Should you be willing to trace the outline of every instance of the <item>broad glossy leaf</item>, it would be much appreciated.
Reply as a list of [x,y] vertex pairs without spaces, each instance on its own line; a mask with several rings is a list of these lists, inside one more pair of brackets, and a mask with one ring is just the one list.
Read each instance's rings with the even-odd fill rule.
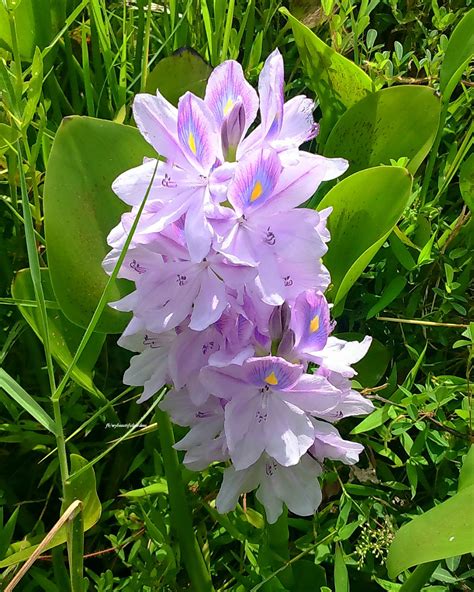
[[341,301],[387,238],[406,207],[411,190],[412,180],[406,169],[399,167],[375,167],[351,175],[333,187],[318,205],[319,210],[330,206],[334,209],[328,220],[328,227],[331,233],[331,239],[328,252],[324,260],[331,274],[332,284],[329,294],[330,299],[336,304]]
[[[95,474],[91,466],[73,480],[74,481],[66,482],[66,488],[65,497],[62,507],[63,513],[74,500],[81,500],[83,504],[82,509],[82,515],[84,527],[84,531],[88,530],[98,522],[101,514],[101,506],[100,501],[97,495]],[[8,556],[0,562],[0,568],[4,568],[26,560],[30,557],[38,545],[34,544],[20,550]],[[67,525],[64,525],[55,535],[51,541],[44,550],[47,550],[66,542],[67,536]],[[86,459],[76,454],[71,454],[70,460],[71,474],[83,468],[87,463]],[[22,545],[27,545],[27,541],[22,541]],[[15,548],[19,545],[15,543]]]
[[458,490],[460,491],[468,487],[474,486],[474,447],[471,446],[468,452],[464,458],[463,464],[460,473],[459,481],[458,486]]
[[336,156],[345,158],[351,163],[347,174],[383,164],[389,165],[391,159],[396,160],[406,156],[409,160],[407,169],[414,174],[432,147],[438,128],[440,112],[440,101],[431,88],[405,85],[384,89],[365,97],[343,114],[332,130],[323,151],[326,156]]
[[340,116],[349,108],[372,92],[372,82],[368,75],[355,64],[326,45],[321,39],[289,13],[287,9],[282,8],[281,12],[287,16],[292,27],[294,36],[303,64],[306,73],[310,81],[312,89],[316,94],[319,100],[323,115],[321,122],[320,141],[324,140]]
[[[71,363],[76,350],[82,338],[84,331],[67,319],[59,308],[47,308],[50,345],[52,355],[62,368],[66,369]],[[99,390],[93,385],[92,372],[103,345],[105,338],[104,334],[93,333],[82,355],[72,373],[72,378],[80,385],[93,394],[97,394]],[[12,287],[12,297],[21,300],[35,300],[35,296],[30,269],[23,269],[16,274]],[[36,334],[41,340],[41,324],[39,310],[35,307],[18,305],[20,312]],[[50,279],[48,269],[41,269],[41,278],[45,300],[56,302]]]
[[[53,289],[61,309],[69,320],[83,327],[87,327],[108,279],[101,266],[102,261],[109,249],[106,238],[111,229],[119,223],[120,217],[127,208],[111,189],[112,182],[122,172],[142,163],[144,156],[157,157],[155,153],[135,128],[94,118],[73,116],[64,119],[56,135],[48,163],[45,185],[45,229],[49,267]],[[106,307],[96,330],[105,333],[118,333],[122,331],[129,316]],[[130,283],[120,279],[115,285],[110,298],[112,302],[130,291]]]
[[[17,0],[14,15],[20,54],[22,59],[29,61],[33,59],[36,45],[42,50],[51,42],[64,24],[65,18],[66,0]],[[12,41],[8,12],[3,2],[0,2],[0,47],[11,51]]]
[[156,67],[152,70],[147,79],[146,91],[153,94],[158,88],[161,94],[169,101],[177,106],[179,98],[186,92],[189,91],[200,97],[204,96],[207,81],[213,68],[194,50],[187,48],[183,48],[174,53],[174,54],[159,61]]
[[387,562],[388,572],[391,578],[395,578],[401,572],[415,565],[474,552],[474,514],[472,510],[474,506],[474,486],[472,485],[463,489],[449,499],[414,519],[400,528],[396,535],[388,553]]
[[441,67],[440,72],[440,91],[444,96],[447,101],[449,98],[467,66],[474,55],[474,9],[471,10],[465,14],[454,30],[449,40]]
[[474,211],[474,154],[472,154],[462,163],[459,175],[459,185],[462,197],[471,211]]

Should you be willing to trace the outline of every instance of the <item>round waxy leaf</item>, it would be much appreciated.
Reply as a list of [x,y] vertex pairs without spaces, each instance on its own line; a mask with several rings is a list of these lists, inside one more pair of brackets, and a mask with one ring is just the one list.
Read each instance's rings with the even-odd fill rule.
[[[56,298],[62,310],[69,320],[83,327],[87,327],[108,280],[100,264],[109,250],[106,239],[111,229],[119,223],[121,214],[129,208],[112,192],[111,184],[119,174],[142,163],[144,156],[157,157],[155,153],[135,128],[92,118],[75,116],[64,119],[56,135],[48,163],[45,185],[45,229],[49,267],[52,284]],[[120,333],[130,316],[106,307],[96,328],[100,333]],[[131,290],[131,283],[119,279],[110,294],[110,301],[117,300]]]
[[330,299],[336,304],[341,301],[379,249],[390,233],[405,209],[411,192],[412,178],[406,169],[399,167],[382,167],[364,170],[347,177],[330,190],[318,206],[319,211],[330,206],[334,209],[328,219],[328,225],[331,235],[328,252],[324,260],[331,274],[332,284],[329,294]]
[[380,165],[390,165],[392,161],[405,157],[409,159],[407,167],[410,173],[414,174],[432,147],[438,128],[440,112],[440,101],[431,88],[415,86],[398,86],[381,90],[366,97],[344,113],[330,133],[324,151],[325,156],[346,158],[350,164],[347,175],[363,169]]
[[387,566],[390,577],[394,578],[403,571],[413,566],[429,562],[474,552],[474,514],[472,510],[474,506],[474,484],[462,489],[454,496],[402,526],[398,531],[390,548],[387,560]]
[[196,52],[188,48],[182,48],[169,57],[162,58],[147,77],[146,92],[154,94],[158,88],[160,92],[172,104],[177,105],[180,97],[189,91],[202,98],[205,92],[207,81],[213,68]]

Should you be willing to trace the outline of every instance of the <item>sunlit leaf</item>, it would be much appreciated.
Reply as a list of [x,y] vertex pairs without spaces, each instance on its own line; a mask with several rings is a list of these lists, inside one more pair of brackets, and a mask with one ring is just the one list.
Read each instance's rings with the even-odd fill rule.
[[351,175],[332,188],[319,204],[318,210],[331,206],[333,210],[328,220],[328,227],[331,233],[331,239],[328,252],[324,260],[331,273],[332,283],[329,294],[330,299],[336,304],[342,300],[386,239],[402,214],[407,204],[410,195],[412,182],[411,177],[405,169],[398,167],[375,167]]
[[[32,61],[35,52],[35,48],[44,49],[53,39],[65,22],[66,0],[22,0],[16,3],[16,7],[13,11],[17,34],[18,47],[22,59]],[[12,51],[12,39],[8,12],[4,2],[0,2],[0,47]]]
[[340,116],[349,108],[372,92],[372,81],[358,66],[326,45],[318,36],[289,13],[287,9],[281,8],[281,12],[287,16],[292,27],[294,36],[303,64],[304,69],[309,79],[310,84],[319,101],[323,115],[321,122],[320,141],[324,140]]
[[[63,121],[56,135],[49,159],[45,185],[45,229],[49,266],[52,284],[57,300],[64,314],[73,322],[83,327],[87,327],[108,279],[100,264],[109,250],[106,238],[111,229],[119,223],[121,215],[127,208],[113,192],[111,186],[114,179],[124,171],[140,164],[145,156],[157,156],[135,128],[107,121],[86,117],[69,117]],[[122,331],[129,316],[106,307],[96,330],[107,333],[117,333]],[[116,300],[131,290],[130,284],[124,280],[116,281],[110,300]]]
[[441,67],[440,72],[440,92],[448,99],[461,77],[469,62],[474,57],[474,9],[470,9],[463,17],[454,30],[449,40]]
[[403,571],[413,566],[474,552],[474,514],[472,510],[474,506],[474,472],[473,453],[471,448],[470,453],[466,456],[459,480],[459,490],[454,496],[421,515],[417,516],[399,529],[389,550],[387,561],[388,574],[393,578]]
[[391,159],[396,160],[406,156],[409,160],[407,168],[413,175],[428,153],[434,141],[438,128],[440,112],[440,100],[429,87],[403,85],[384,89],[365,97],[343,114],[331,131],[324,148],[325,156],[345,157],[350,163],[348,174],[367,168],[390,163]]

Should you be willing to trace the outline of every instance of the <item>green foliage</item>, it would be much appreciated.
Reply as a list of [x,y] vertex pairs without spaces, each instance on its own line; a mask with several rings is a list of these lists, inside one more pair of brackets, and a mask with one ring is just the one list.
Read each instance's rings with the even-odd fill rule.
[[[67,369],[71,362],[82,337],[81,329],[69,321],[59,309],[51,284],[48,269],[41,269],[41,279],[45,297],[48,303],[47,313],[51,353],[63,369]],[[35,297],[30,270],[25,269],[18,272],[12,286],[12,297],[18,302],[18,309],[40,340],[42,339],[40,330],[41,324],[38,311],[35,306],[25,306],[21,304],[22,301],[33,302]],[[104,334],[94,334],[79,361],[72,371],[72,377],[77,383],[90,392],[95,395],[99,394],[93,383],[92,371],[96,363],[104,342]]]
[[372,91],[372,81],[365,73],[352,62],[329,47],[310,30],[296,19],[288,11],[282,10],[283,14],[287,15],[291,24],[297,45],[313,90],[318,97],[323,115],[320,134],[324,140],[329,131],[343,113]]
[[[25,591],[82,589],[104,591],[177,591],[190,589],[189,571],[206,576],[208,566],[216,589],[243,592],[250,590],[393,591],[455,592],[474,588],[470,554],[450,556],[470,549],[459,523],[471,517],[465,506],[472,493],[472,452],[466,456],[472,436],[472,363],[474,356],[470,284],[472,272],[472,82],[473,11],[458,0],[423,2],[328,0],[321,2],[173,0],[167,3],[90,0],[0,2],[0,321],[0,455],[0,588],[8,584],[18,561],[29,557],[71,500],[81,499],[84,511],[52,541],[58,544],[30,569],[17,588]],[[105,307],[96,332],[84,332],[102,296],[107,279],[100,264],[107,249],[105,237],[125,209],[109,188],[116,175],[154,153],[132,126],[131,105],[135,93],[158,88],[174,103],[185,89],[201,94],[210,69],[227,58],[238,59],[253,85],[266,57],[277,46],[285,57],[286,98],[302,93],[316,100],[315,118],[322,123],[321,133],[307,150],[349,158],[351,167],[342,182],[327,184],[309,203],[334,206],[329,222],[333,235],[326,261],[333,274],[337,335],[376,338],[352,383],[375,403],[376,412],[361,421],[349,418],[338,427],[366,447],[358,466],[328,463],[322,476],[323,504],[314,518],[289,517],[269,541],[269,531],[252,493],[230,515],[218,515],[214,503],[223,469],[215,466],[198,474],[182,469],[166,456],[172,436],[153,415],[159,397],[143,408],[135,404],[139,389],[123,389],[121,377],[130,357],[114,344],[127,319]],[[111,301],[128,289],[126,282],[116,282]],[[78,343],[88,344],[77,360]],[[66,542],[72,574],[67,573]]]
[[318,206],[320,210],[329,207],[334,208],[327,222],[332,238],[325,261],[331,273],[332,286],[329,292],[329,297],[336,305],[341,301],[364,270],[388,236],[406,207],[411,192],[411,177],[405,169],[398,167],[377,167],[370,168],[350,176],[339,183],[325,196]]
[[461,474],[458,493],[434,508],[415,518],[398,531],[392,544],[387,559],[388,574],[393,578],[402,571],[412,566],[474,552],[474,543],[472,535],[474,528],[474,516],[472,509],[474,502],[474,449],[471,449],[466,458]]
[[333,128],[327,140],[324,150],[325,155],[343,157],[351,163],[348,174],[382,164],[387,165],[402,158],[407,158],[406,168],[414,175],[432,147],[437,132],[440,113],[440,102],[431,88],[402,85],[385,89],[369,95],[357,103],[344,113]]
[[464,16],[455,28],[447,46],[444,59],[440,71],[440,91],[448,100],[474,54],[474,9],[470,9]]
[[[66,510],[73,501],[77,500],[81,501],[81,513],[83,517],[83,528],[85,532],[94,526],[100,518],[101,512],[101,506],[100,501],[97,495],[95,475],[93,469],[89,467],[84,470],[77,478],[66,482],[65,495],[62,506],[62,513]],[[21,562],[29,558],[37,547],[36,543],[28,545],[21,545],[22,549],[6,556],[0,563],[0,568],[4,568]],[[43,550],[51,549],[65,542],[67,538],[67,524],[65,524],[54,534],[53,538]],[[87,465],[87,461],[82,456],[75,454],[71,454],[71,471],[78,471]]]
[[[106,242],[108,232],[126,209],[112,191],[111,184],[120,172],[140,164],[145,156],[153,156],[153,151],[136,129],[109,122],[86,118],[71,118],[64,121],[57,133],[51,152],[45,186],[45,227],[50,274],[54,292],[64,314],[73,322],[83,327],[87,326],[108,280],[101,267],[102,261],[109,249]],[[128,317],[107,307],[97,326],[98,331],[118,333],[122,331]],[[118,299],[127,292],[127,283],[118,281],[111,294],[111,300]]]
[[197,53],[185,48],[168,57],[162,59],[150,73],[147,78],[146,91],[153,94],[158,88],[165,98],[176,106],[180,97],[189,91],[200,97],[204,97],[205,88],[212,69]]
[[0,46],[8,50],[15,51],[12,39],[11,21],[13,21],[17,36],[16,42],[21,59],[32,61],[36,47],[42,50],[51,42],[64,23],[66,10],[66,0],[8,0],[0,5]]

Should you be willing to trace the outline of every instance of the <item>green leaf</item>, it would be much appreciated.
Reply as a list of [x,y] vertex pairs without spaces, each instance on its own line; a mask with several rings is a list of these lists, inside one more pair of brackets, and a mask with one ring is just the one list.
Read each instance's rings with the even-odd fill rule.
[[372,318],[389,305],[402,292],[406,285],[407,281],[406,276],[395,276],[384,289],[379,299],[368,311],[366,317],[367,320]]
[[409,158],[408,170],[411,174],[415,173],[433,145],[439,125],[440,109],[440,101],[431,87],[401,85],[381,90],[365,97],[343,114],[331,131],[324,149],[325,156],[345,157],[351,163],[347,175],[360,170],[382,164],[389,165],[391,160],[397,160],[403,157]]
[[194,50],[188,48],[184,48],[176,51],[173,55],[161,59],[148,76],[146,86],[146,92],[153,93],[158,89],[163,96],[174,105],[177,105],[179,99],[185,92],[189,91],[200,97],[204,96],[207,81],[213,68]]
[[20,136],[20,132],[14,128],[4,123],[0,123],[0,155],[4,154],[10,147],[10,145],[13,145]]
[[393,406],[386,404],[384,406],[376,409],[350,432],[352,436],[353,435],[367,432],[372,430],[382,425],[392,416],[394,408]]
[[464,459],[460,474],[458,486],[458,492],[468,487],[474,486],[474,448],[472,445]]
[[460,169],[459,180],[460,192],[466,204],[472,212],[474,209],[474,152],[464,161]]
[[463,17],[454,30],[449,40],[441,67],[440,72],[440,91],[447,102],[464,71],[473,57],[474,53],[474,9],[470,9]]
[[348,571],[345,562],[344,556],[339,543],[336,543],[335,557],[334,570],[334,574],[335,592],[349,592],[350,588],[349,583]]
[[321,565],[317,565],[311,561],[302,559],[293,564],[293,568],[294,586],[290,589],[294,592],[300,592],[304,590],[313,590],[315,591],[320,590],[326,585],[326,574],[324,569]]
[[22,127],[26,128],[33,118],[36,112],[42,89],[43,81],[43,62],[41,53],[38,47],[36,47],[31,68],[31,78],[28,83],[27,92],[27,102],[23,113],[22,122]]
[[[48,163],[45,185],[45,229],[49,266],[52,284],[58,303],[69,320],[83,327],[87,327],[107,282],[107,276],[100,265],[109,249],[105,240],[111,229],[119,223],[121,215],[127,208],[112,191],[111,184],[118,175],[128,169],[141,164],[145,156],[156,157],[155,153],[135,128],[93,118],[72,116],[64,119],[56,135]],[[95,330],[106,333],[121,333],[130,316],[107,307]],[[111,301],[118,299],[130,291],[130,283],[119,279],[111,292]]]
[[0,387],[9,395],[28,413],[33,417],[51,433],[56,434],[56,427],[53,420],[35,400],[32,396],[27,393],[6,371],[0,368]]
[[3,516],[0,522],[0,559],[3,559],[9,547],[15,528],[20,508],[18,505],[5,525],[3,525]]
[[[418,566],[410,576],[399,589],[400,592],[419,592],[430,579],[432,575],[439,563],[438,561],[426,563]],[[432,590],[434,587],[430,587],[426,591]],[[443,592],[446,588],[442,588]]]
[[300,22],[285,9],[281,7],[280,11],[287,16],[292,27],[294,36],[304,67],[312,88],[318,97],[323,115],[319,138],[320,142],[324,141],[332,127],[344,112],[372,92],[372,82],[369,76],[355,64],[329,47],[307,27]]
[[[48,308],[47,313],[51,354],[63,369],[67,369],[72,361],[75,352],[84,332],[66,318],[59,309]],[[94,333],[90,339],[78,363],[72,372],[72,378],[81,386],[95,395],[99,392],[92,381],[92,371],[96,363],[105,339],[105,334]],[[14,299],[35,301],[35,296],[30,269],[23,269],[16,274],[12,287],[12,295]],[[39,311],[36,307],[18,305],[20,312],[36,334],[41,340],[41,321]],[[41,281],[46,301],[55,301],[50,279],[48,269],[41,269]]]
[[165,479],[161,479],[160,481],[143,487],[141,488],[122,493],[121,496],[128,498],[137,498],[146,497],[162,493],[168,493],[168,485]]
[[332,188],[319,204],[318,210],[331,206],[333,210],[328,220],[328,227],[331,233],[331,240],[325,262],[331,274],[332,284],[329,295],[335,304],[341,301],[387,238],[405,209],[410,195],[412,181],[408,171],[399,167],[376,167],[356,173],[345,179]]
[[[78,500],[82,501],[82,515],[84,531],[88,530],[98,522],[101,514],[101,505],[96,490],[96,481],[93,469],[89,467],[76,478],[71,481],[66,481],[65,497],[63,501],[61,513],[63,513],[73,501]],[[29,558],[36,548],[36,544],[28,547],[8,556],[0,562],[0,568],[4,568],[18,563],[24,561]],[[67,523],[56,534],[44,550],[45,551],[66,542],[67,538]],[[88,464],[87,460],[76,454],[71,454],[70,461],[71,469],[71,473],[77,472]]]
[[[16,26],[18,46],[21,58],[27,61],[32,61],[37,46],[41,51],[51,42],[64,24],[65,20],[65,0],[22,0],[16,2],[16,7],[13,11]],[[12,52],[12,40],[8,12],[3,2],[0,2],[0,47]]]
[[418,516],[400,528],[393,541],[387,557],[387,565],[389,576],[394,578],[403,571],[413,566],[474,552],[474,514],[472,510],[474,503],[474,455],[472,447],[465,459],[460,475],[458,493],[449,499],[423,514]]

